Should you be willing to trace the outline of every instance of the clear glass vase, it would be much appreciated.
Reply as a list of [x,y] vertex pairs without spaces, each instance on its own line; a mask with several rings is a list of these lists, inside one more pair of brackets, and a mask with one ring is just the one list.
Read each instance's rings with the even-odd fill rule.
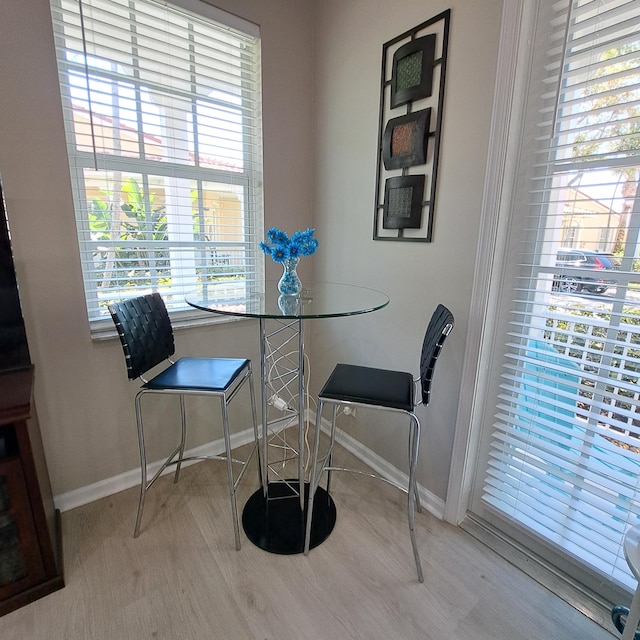
[[278,289],[280,293],[286,296],[294,296],[299,294],[302,289],[302,284],[296,270],[300,258],[289,258],[282,263],[284,270],[283,274],[278,283]]

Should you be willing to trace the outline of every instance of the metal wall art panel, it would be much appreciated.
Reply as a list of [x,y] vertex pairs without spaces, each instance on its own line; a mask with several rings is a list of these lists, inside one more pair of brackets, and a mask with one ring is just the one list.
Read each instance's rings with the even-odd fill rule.
[[439,151],[441,136],[450,17],[450,9],[383,44],[377,172],[373,239],[432,242]]

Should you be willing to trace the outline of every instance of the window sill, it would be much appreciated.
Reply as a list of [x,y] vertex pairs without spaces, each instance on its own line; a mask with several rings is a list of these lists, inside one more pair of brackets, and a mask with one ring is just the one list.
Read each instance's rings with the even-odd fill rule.
[[[245,318],[201,312],[196,314],[185,313],[181,313],[171,318],[172,327],[174,331],[197,327],[207,326],[247,320]],[[90,328],[91,336],[91,340],[96,342],[117,339],[118,335],[112,320],[102,320],[94,323]]]

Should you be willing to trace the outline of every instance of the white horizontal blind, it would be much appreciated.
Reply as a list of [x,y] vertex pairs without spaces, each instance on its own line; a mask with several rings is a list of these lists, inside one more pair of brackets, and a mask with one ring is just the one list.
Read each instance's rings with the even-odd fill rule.
[[[246,32],[207,17],[212,7],[190,0],[189,6],[201,10],[197,13],[157,0],[51,0],[58,66],[88,313],[93,330],[108,316],[107,305],[112,301],[153,291],[160,291],[171,313],[185,308],[184,294],[203,282],[225,282],[229,291],[243,292],[263,279],[263,259],[258,249],[263,225],[260,42],[256,25],[247,24]],[[231,25],[239,20],[229,15]],[[227,15],[216,9],[216,17]]]
[[522,179],[512,214],[511,246],[517,263],[512,298],[505,297],[511,321],[482,500],[496,514],[539,538],[596,576],[593,587],[603,578],[623,587],[636,586],[621,550],[624,533],[631,525],[640,524],[640,191],[640,0],[576,0],[543,4],[547,10],[540,13],[530,91],[529,124],[521,149]]

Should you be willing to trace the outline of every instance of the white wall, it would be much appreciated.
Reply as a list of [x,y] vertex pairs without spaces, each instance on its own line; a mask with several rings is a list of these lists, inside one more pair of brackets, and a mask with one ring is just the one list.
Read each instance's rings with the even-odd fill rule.
[[[502,0],[401,0],[325,0],[316,3],[315,131],[316,135],[315,222],[322,245],[315,263],[315,278],[331,281],[347,280],[387,292],[392,300],[385,310],[359,318],[340,319],[315,325],[312,363],[316,380],[325,378],[338,360],[417,372],[420,346],[428,318],[440,301],[451,309],[457,324],[439,360],[430,408],[420,413],[424,426],[418,482],[439,498],[445,499],[459,394],[483,188]],[[437,197],[432,244],[372,241],[380,94],[380,72],[383,43],[438,14],[452,8]],[[365,414],[354,419],[357,439],[402,469],[407,452],[397,439],[407,429],[396,423],[389,428],[389,415]]]
[[[302,262],[301,276],[332,281],[348,281],[388,291],[392,302],[387,309],[367,316],[311,323],[311,387],[314,392],[337,360],[417,370],[417,352],[428,316],[439,301],[451,307],[458,323],[439,364],[432,406],[428,409],[419,481],[437,496],[445,497],[458,398],[482,191],[502,0],[347,0],[216,0],[215,4],[261,25],[263,41],[263,103],[266,224],[293,229],[314,225],[321,244],[317,255]],[[68,492],[136,468],[137,460],[133,398],[137,386],[127,382],[118,341],[92,342],[86,321],[51,30],[48,0],[3,0],[0,4],[0,164],[32,360],[36,367],[36,400],[54,493]],[[450,7],[452,15],[437,207],[432,244],[372,242],[382,43]],[[256,323],[248,321],[177,332],[177,347],[180,354],[244,354],[258,361],[258,337]],[[397,430],[385,431],[377,419],[364,423],[358,415],[359,439],[401,468],[405,449],[397,445]],[[203,423],[190,445],[211,439]],[[274,265],[267,264],[269,277],[278,275]]]

